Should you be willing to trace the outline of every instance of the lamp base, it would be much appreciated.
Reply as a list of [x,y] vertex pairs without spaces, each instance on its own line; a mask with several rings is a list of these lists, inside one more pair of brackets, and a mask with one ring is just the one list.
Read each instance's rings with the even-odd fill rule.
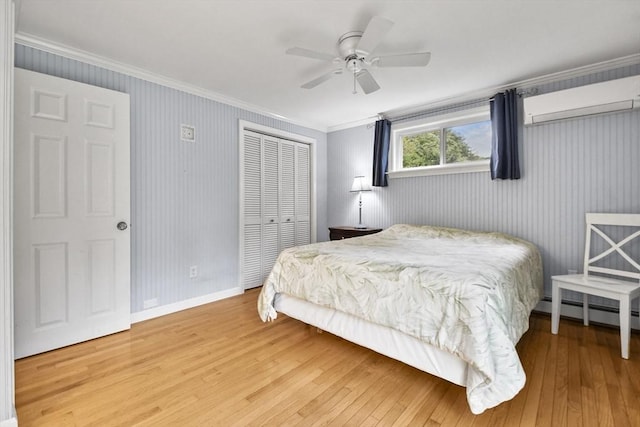
[[365,229],[369,228],[367,226],[362,224],[359,224],[353,228],[358,229]]

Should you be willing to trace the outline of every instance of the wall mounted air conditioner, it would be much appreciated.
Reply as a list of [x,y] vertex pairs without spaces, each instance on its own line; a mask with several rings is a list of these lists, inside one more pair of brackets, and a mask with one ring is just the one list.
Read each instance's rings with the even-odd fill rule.
[[640,75],[618,79],[530,97],[524,99],[524,125],[534,124],[588,115],[640,108]]

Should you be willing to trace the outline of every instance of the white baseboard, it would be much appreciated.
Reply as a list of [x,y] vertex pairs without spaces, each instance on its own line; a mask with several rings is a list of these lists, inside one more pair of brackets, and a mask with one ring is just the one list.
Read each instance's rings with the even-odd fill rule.
[[195,307],[245,293],[243,288],[238,287],[205,295],[174,303],[160,306],[134,313],[131,314],[131,324],[136,323]]
[[0,427],[18,427],[18,421],[16,417],[14,415],[14,417],[4,420],[0,421]]
[[[619,317],[618,313],[590,308],[589,313],[589,321],[619,327]],[[582,307],[573,305],[561,304],[561,316],[563,316],[583,320]],[[534,310],[551,314],[551,301],[540,301]],[[640,330],[640,318],[632,315],[630,328]]]

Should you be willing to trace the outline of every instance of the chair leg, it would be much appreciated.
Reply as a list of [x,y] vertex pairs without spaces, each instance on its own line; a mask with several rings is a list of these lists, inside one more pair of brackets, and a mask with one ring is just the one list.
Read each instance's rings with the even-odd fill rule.
[[561,289],[556,281],[552,281],[552,321],[551,330],[552,334],[557,334],[559,327],[559,321],[561,302]]
[[585,293],[583,293],[583,322],[584,326],[588,326],[589,324],[589,294]]
[[620,299],[619,311],[620,321],[621,345],[621,350],[622,358],[627,359],[629,358],[630,330],[630,299],[628,296]]

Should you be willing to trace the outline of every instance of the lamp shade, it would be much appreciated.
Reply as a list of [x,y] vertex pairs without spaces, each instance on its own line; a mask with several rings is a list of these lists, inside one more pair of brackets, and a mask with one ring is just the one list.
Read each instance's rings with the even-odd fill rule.
[[355,179],[354,180],[350,191],[352,192],[371,191],[372,189],[369,183],[366,181],[364,176],[357,176],[353,178]]

